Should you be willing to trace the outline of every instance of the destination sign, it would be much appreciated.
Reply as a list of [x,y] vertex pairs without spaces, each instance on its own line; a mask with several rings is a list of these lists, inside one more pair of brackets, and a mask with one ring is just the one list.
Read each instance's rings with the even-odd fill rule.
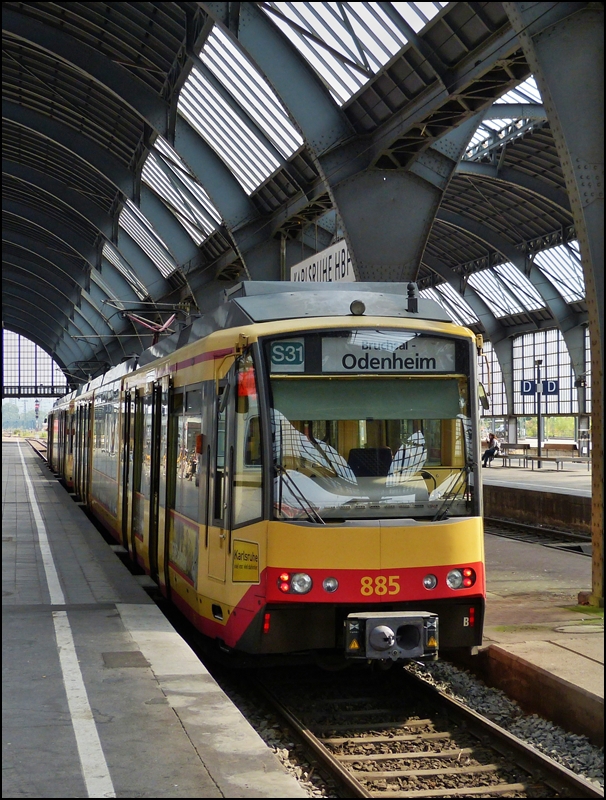
[[450,340],[418,336],[409,333],[393,331],[358,331],[347,337],[327,337],[322,339],[322,371],[344,373],[388,373],[392,372],[405,373],[428,374],[440,372],[455,372],[455,342]]

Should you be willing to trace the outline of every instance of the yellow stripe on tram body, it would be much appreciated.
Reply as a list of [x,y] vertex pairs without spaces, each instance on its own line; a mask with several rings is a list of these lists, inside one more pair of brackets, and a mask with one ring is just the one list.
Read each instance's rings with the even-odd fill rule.
[[478,562],[484,560],[483,527],[480,518],[466,518],[441,523],[375,526],[361,527],[310,527],[279,522],[269,522],[267,566],[288,569],[383,569],[395,567],[418,567],[430,564],[435,566]]

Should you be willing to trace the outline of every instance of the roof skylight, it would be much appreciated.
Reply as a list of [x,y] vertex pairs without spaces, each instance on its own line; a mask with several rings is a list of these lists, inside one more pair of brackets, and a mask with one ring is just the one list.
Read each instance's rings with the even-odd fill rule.
[[178,102],[178,110],[193,127],[217,153],[229,168],[249,195],[280,167],[280,163],[252,128],[198,68],[193,67],[181,91]]
[[187,231],[198,247],[216,230],[220,217],[206,193],[193,179],[190,172],[171,147],[159,137],[154,145],[156,152],[149,152],[142,170],[142,180],[150,186],[165,202],[168,207]]
[[584,278],[578,241],[577,240],[564,244],[535,253],[534,262],[544,274],[548,277],[565,301],[569,303],[582,300],[585,296]]
[[114,265],[127,281],[140,299],[145,299],[148,295],[146,288],[137,277],[133,270],[129,267],[112,245],[105,241],[101,255]]
[[540,294],[523,272],[511,263],[509,262],[494,266],[494,270],[499,276],[515,294],[525,308],[529,311],[537,310],[545,307],[545,303]]
[[[507,108],[503,108],[503,117],[486,119],[482,120],[470,141],[465,157],[469,159],[477,156],[481,149],[479,145],[488,140],[492,141],[495,136],[502,138],[512,138],[512,133],[515,134],[517,128],[521,134],[528,125],[528,118],[506,116]],[[542,99],[534,77],[530,77],[514,89],[507,92],[495,101],[493,108],[498,105],[525,104],[531,104],[542,105]]]
[[477,292],[497,318],[524,313],[524,308],[517,301],[513,294],[508,290],[491,269],[484,269],[469,276],[468,282]]
[[303,145],[303,139],[290,120],[280,101],[265,80],[226,33],[215,25],[205,44],[200,56],[203,62],[262,131],[281,154],[287,159]]
[[177,265],[169,251],[166,245],[137,206],[128,199],[119,216],[119,224],[136,242],[157,267],[163,277],[167,277],[177,270]]
[[[376,2],[353,3],[311,2],[264,2],[258,4],[317,72],[339,105],[343,104],[373,77],[407,42],[405,24],[399,25],[382,8],[383,4]],[[445,6],[446,2],[393,2],[392,6],[405,23],[418,32]]]
[[455,289],[449,283],[443,283],[433,288],[428,288],[419,292],[420,296],[438,302],[456,324],[464,326],[479,322],[479,320],[474,311]]

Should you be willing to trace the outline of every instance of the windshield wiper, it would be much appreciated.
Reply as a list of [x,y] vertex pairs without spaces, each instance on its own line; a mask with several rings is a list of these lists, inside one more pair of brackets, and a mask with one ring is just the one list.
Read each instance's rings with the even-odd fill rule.
[[[464,465],[458,473],[455,483],[456,489],[452,494],[446,495],[441,505],[432,521],[440,521],[446,518],[451,507],[458,498],[462,488],[464,493],[467,489],[469,484],[469,475],[471,474],[472,470],[469,465]],[[459,482],[459,478],[463,473],[467,474],[465,480]]]
[[309,520],[313,522],[325,525],[326,523],[317,510],[306,497],[294,480],[283,466],[276,461],[274,466],[279,475],[280,483],[279,508],[280,514],[282,514],[282,486],[283,482],[288,484],[291,493],[293,497],[307,515]]

